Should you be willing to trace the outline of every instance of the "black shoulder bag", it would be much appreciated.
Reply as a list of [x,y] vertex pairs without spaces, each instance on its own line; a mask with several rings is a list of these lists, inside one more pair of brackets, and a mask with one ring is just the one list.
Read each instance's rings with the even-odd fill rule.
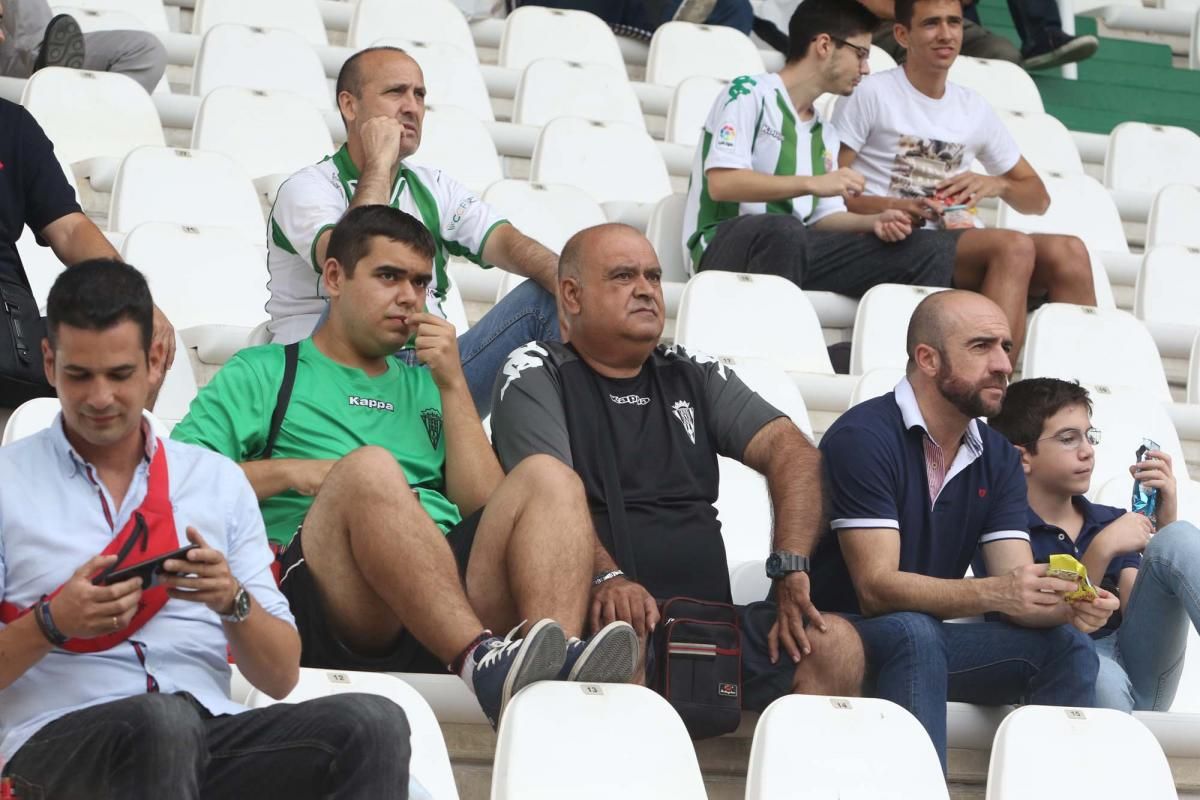
[[55,396],[55,390],[46,380],[40,343],[46,334],[45,325],[26,279],[22,270],[19,281],[9,276],[0,275],[0,311],[3,315],[0,325],[0,406],[14,408],[33,398]]

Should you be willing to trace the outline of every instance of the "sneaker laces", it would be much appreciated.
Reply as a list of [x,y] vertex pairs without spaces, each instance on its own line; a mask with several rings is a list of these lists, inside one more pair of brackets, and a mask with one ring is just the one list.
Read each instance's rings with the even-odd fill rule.
[[504,639],[492,643],[488,645],[491,650],[476,662],[476,671],[484,669],[498,661],[510,652],[521,647],[524,638],[513,639],[514,636],[528,620],[524,620],[506,634]]

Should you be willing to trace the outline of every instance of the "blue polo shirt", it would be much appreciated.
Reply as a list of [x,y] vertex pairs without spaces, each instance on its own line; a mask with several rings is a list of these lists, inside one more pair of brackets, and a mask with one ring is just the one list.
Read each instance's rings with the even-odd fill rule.
[[970,422],[938,494],[931,502],[925,462],[924,443],[929,434],[912,388],[905,377],[890,394],[863,403],[845,412],[823,436],[820,445],[830,507],[831,535],[824,536],[812,559],[812,599],[821,610],[862,613],[837,538],[840,530],[869,528],[898,530],[900,537],[900,570],[938,578],[961,579],[981,544],[1008,539],[1028,540],[1026,485],[1017,450],[1000,434],[975,419]]

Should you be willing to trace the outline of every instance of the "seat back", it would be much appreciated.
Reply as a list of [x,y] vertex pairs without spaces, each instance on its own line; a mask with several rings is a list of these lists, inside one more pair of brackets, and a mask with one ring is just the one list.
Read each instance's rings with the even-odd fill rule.
[[1200,325],[1196,312],[1196,301],[1200,296],[1200,249],[1183,247],[1179,245],[1163,245],[1152,249],[1145,255],[1135,288],[1134,313],[1139,319],[1161,324],[1169,324],[1193,327]]
[[684,283],[689,279],[688,268],[689,261],[685,260],[681,243],[683,226],[687,200],[687,194],[675,193],[665,197],[656,204],[649,221],[646,233],[659,258],[659,263],[663,270],[663,280]]
[[[492,800],[546,800],[564,797],[564,786],[573,800],[599,800],[619,796],[625,800],[700,800],[707,797],[693,745],[678,715],[665,699],[645,687],[627,684],[584,684],[556,681],[534,683],[514,696],[508,705],[498,733],[491,791]],[[620,768],[589,769],[585,780],[578,771],[586,765],[616,765]]]
[[1193,341],[1189,362],[1187,384],[1187,402],[1193,404],[1200,404],[1200,332]]
[[501,67],[522,70],[535,60],[547,58],[561,59],[577,63],[605,64],[624,73],[625,67],[624,60],[612,30],[603,20],[587,11],[551,8],[528,5],[515,9],[506,19],[499,50],[498,62]]
[[138,17],[124,10],[102,9],[95,9],[73,5],[56,5],[52,8],[56,14],[68,14],[74,17],[79,25],[81,32],[86,33],[117,30],[129,30],[133,31],[148,30],[144,21]]
[[481,194],[491,184],[503,178],[499,155],[485,125],[475,115],[458,107],[428,105],[424,120],[420,148],[406,161],[439,169],[477,194]]
[[774,701],[763,713],[755,729],[746,784],[745,800],[773,800],[796,797],[797,776],[803,775],[805,797],[885,798],[892,800],[950,800],[938,757],[931,740],[916,718],[902,707],[885,700],[866,698],[844,698],[791,694]]
[[1027,111],[1000,109],[997,113],[1017,143],[1022,156],[1041,174],[1056,172],[1062,174],[1083,174],[1084,170],[1078,149],[1071,134],[1063,123],[1050,114]]
[[476,54],[466,52],[458,45],[442,41],[423,42],[400,38],[389,38],[376,41],[375,46],[390,46],[402,48],[415,60],[421,68],[427,91],[427,102],[437,106],[454,106],[464,109],[483,122],[494,122],[495,117],[487,87],[482,76]]
[[1133,480],[1128,471],[1144,438],[1154,440],[1163,451],[1171,455],[1175,474],[1181,482],[1188,478],[1188,467],[1180,439],[1170,416],[1159,400],[1148,392],[1134,388],[1085,384],[1093,401],[1092,424],[1102,432],[1101,444],[1095,447],[1095,459],[1089,496],[1095,496],[1110,479],[1118,478],[1126,482],[1126,506],[1129,501]]
[[949,73],[949,80],[979,92],[995,109],[1041,113],[1045,111],[1041,96],[1034,81],[1026,71],[1017,65],[1004,60],[975,58],[960,55],[951,67]]
[[1119,253],[1129,252],[1119,212],[1112,198],[1102,184],[1089,176],[1081,174],[1073,175],[1050,174],[1041,176],[1051,200],[1050,208],[1042,215],[1022,214],[1001,201],[996,227],[1013,229],[1031,233],[1051,233],[1076,235],[1095,250]]
[[489,185],[482,198],[491,205],[521,231],[555,252],[560,252],[568,239],[577,232],[586,228],[606,223],[607,219],[601,206],[581,189],[565,184],[543,184],[517,180],[503,180]]
[[296,33],[315,46],[327,46],[329,42],[321,13],[315,0],[196,0],[193,21],[193,33],[203,35],[213,26],[224,23],[232,23],[267,29],[285,29]]
[[702,141],[704,124],[716,100],[728,86],[728,81],[705,75],[687,77],[676,85],[667,115],[665,141],[690,146],[696,146]]
[[513,123],[540,127],[557,117],[577,117],[593,121],[627,123],[636,128],[646,129],[639,101],[630,84],[624,69],[601,63],[579,63],[547,58],[530,62],[525,68],[517,88],[513,110]]
[[564,116],[549,123],[542,129],[534,149],[530,180],[541,183],[563,183],[575,185],[586,192],[597,202],[655,203],[672,192],[670,178],[658,147],[648,133],[627,123],[596,122]]
[[[0,445],[7,445],[44,430],[51,425],[61,409],[61,403],[57,397],[47,397],[28,400],[12,412],[7,421],[0,437]],[[142,415],[150,424],[152,432],[159,438],[169,438],[169,430],[157,416],[150,412],[143,410]]]
[[781,277],[706,270],[691,278],[683,292],[678,313],[675,340],[690,350],[748,360],[768,360],[783,370],[829,374],[833,372],[819,321],[804,293],[794,284]]
[[1123,191],[1156,192],[1169,183],[1182,183],[1200,187],[1200,136],[1186,128],[1125,121],[1115,127],[1109,137],[1104,169],[1104,183],[1110,189]]
[[215,89],[230,86],[273,92],[285,91],[304,98],[319,108],[325,109],[334,107],[333,93],[320,58],[310,44],[301,36],[293,31],[281,29],[259,29],[237,24],[226,23],[212,26],[205,32],[194,64],[192,80],[192,94],[203,97]]
[[927,297],[943,288],[889,284],[880,284],[869,289],[860,300],[857,309],[851,343],[850,374],[861,375],[878,368],[905,368],[908,360],[906,349],[906,334],[913,311]]
[[[96,12],[101,18],[116,20],[123,16],[136,20],[136,24],[126,29],[143,30],[164,33],[170,30],[163,0],[69,0],[62,5],[86,12]],[[81,26],[85,31],[98,30],[112,30],[116,28],[102,27],[85,27],[85,20],[79,19]],[[52,5],[56,13],[72,13],[56,3]]]
[[1200,216],[1200,187],[1183,184],[1169,184],[1158,191],[1151,207],[1146,232],[1146,249],[1165,244],[1176,244],[1200,248],[1200,226],[1195,225]]
[[728,81],[738,76],[759,74],[765,71],[762,57],[754,43],[737,29],[721,26],[700,25],[687,22],[672,21],[662,25],[656,30],[651,41],[646,70],[645,82],[674,87],[688,77],[703,75]]
[[358,0],[352,13],[347,36],[347,47],[357,50],[365,48],[382,39],[398,38],[425,43],[442,42],[451,44],[478,60],[474,40],[463,12],[450,0]]
[[905,369],[894,367],[883,367],[866,371],[858,380],[850,395],[849,408],[867,400],[882,396],[894,390],[895,386],[906,374]]

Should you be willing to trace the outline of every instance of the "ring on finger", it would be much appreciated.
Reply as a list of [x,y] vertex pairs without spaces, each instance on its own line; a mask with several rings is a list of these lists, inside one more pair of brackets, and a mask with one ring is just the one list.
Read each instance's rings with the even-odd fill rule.
[[120,625],[118,617],[114,615],[112,618],[112,629],[115,631],[119,629]]

